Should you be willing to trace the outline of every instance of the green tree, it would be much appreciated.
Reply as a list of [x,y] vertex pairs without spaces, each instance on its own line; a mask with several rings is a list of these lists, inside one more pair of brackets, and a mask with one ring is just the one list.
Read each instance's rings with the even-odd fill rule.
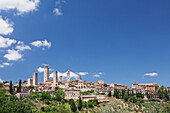
[[124,94],[124,102],[127,102],[129,97],[128,98],[128,94]]
[[79,111],[82,109],[82,101],[80,96],[79,95],[78,107]]
[[104,84],[104,87],[107,87],[107,84]]
[[9,91],[11,95],[12,94],[13,94],[12,81],[10,81]]
[[19,92],[21,92],[21,83],[22,83],[20,79],[19,81]]
[[129,101],[133,103],[137,102],[137,100],[135,96],[133,96],[129,98]]
[[28,86],[29,91],[30,90],[33,90],[35,88],[33,87],[35,86],[32,85]]
[[70,107],[73,112],[76,112],[77,110],[77,108],[75,104],[74,100],[72,100],[71,103]]
[[125,90],[123,88],[122,93],[122,99],[123,99],[125,94]]
[[109,97],[111,97],[112,93],[111,95],[111,91],[109,91],[108,96]]
[[62,89],[59,89],[53,93],[55,96],[55,100],[60,101],[64,99],[65,95],[65,94]]

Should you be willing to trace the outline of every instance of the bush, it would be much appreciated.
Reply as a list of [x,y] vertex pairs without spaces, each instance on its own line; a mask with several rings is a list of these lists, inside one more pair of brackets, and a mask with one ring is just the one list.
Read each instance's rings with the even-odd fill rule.
[[124,97],[124,102],[127,102],[128,100],[128,94],[125,94]]
[[144,103],[144,100],[142,98],[138,98],[140,99],[136,99],[141,103]]
[[148,101],[156,102],[160,102],[160,100],[158,99],[151,98],[147,100],[150,100]]
[[92,101],[88,101],[87,105],[89,108],[93,108],[94,107]]
[[137,100],[135,96],[131,96],[133,97],[130,97],[129,101],[133,103],[137,102]]
[[97,105],[97,107],[100,107],[100,105]]

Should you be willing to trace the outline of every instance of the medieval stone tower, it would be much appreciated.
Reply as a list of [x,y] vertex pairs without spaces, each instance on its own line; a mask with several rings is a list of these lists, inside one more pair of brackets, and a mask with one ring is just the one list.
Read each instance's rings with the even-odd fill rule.
[[38,73],[33,73],[33,85],[38,85]]
[[58,76],[57,72],[53,72],[53,85],[56,86],[56,84],[58,80],[56,79],[58,79],[57,75]]
[[68,69],[67,74],[67,82],[71,81],[70,80],[70,71]]
[[44,84],[49,78],[49,69],[47,65],[45,65],[44,70]]

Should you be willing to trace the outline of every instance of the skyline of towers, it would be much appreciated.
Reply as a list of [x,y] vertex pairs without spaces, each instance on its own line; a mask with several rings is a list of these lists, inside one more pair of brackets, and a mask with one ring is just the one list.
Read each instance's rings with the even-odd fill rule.
[[44,84],[49,78],[49,69],[47,65],[45,65],[44,70]]
[[71,81],[70,80],[70,71],[68,69],[67,74],[67,82]]
[[38,73],[33,73],[33,85],[38,85]]

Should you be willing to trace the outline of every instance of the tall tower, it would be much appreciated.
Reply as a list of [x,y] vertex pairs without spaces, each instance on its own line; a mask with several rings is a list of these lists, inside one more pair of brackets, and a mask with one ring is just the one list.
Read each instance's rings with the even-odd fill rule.
[[33,79],[29,78],[28,79],[28,83],[27,84],[28,86],[33,85]]
[[33,85],[38,85],[38,73],[33,73]]
[[63,82],[63,76],[60,76],[60,81]]
[[57,74],[58,76],[57,72],[53,72],[53,85],[56,86],[57,80]]
[[78,80],[81,80],[81,75],[79,75]]
[[67,74],[67,82],[71,81],[70,80],[70,71],[68,69]]
[[45,65],[44,70],[44,84],[49,78],[49,69],[47,65]]

